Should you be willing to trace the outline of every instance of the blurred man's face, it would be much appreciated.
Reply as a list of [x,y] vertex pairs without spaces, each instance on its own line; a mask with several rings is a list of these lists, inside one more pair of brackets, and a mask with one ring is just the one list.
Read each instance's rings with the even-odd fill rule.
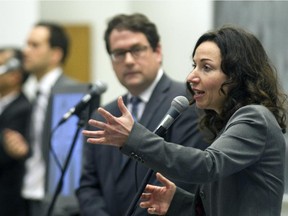
[[162,59],[161,46],[160,48],[160,44],[155,51],[153,51],[146,37],[143,33],[138,32],[134,32],[126,30],[112,30],[109,40],[111,53],[112,55],[111,59],[113,67],[117,77],[122,85],[126,87],[133,95],[138,95],[146,89],[154,80],[161,65]]
[[45,74],[52,69],[51,64],[53,56],[53,49],[50,47],[49,42],[50,33],[48,29],[46,27],[38,26],[33,28],[28,37],[24,51],[24,68],[29,72],[35,75],[38,79],[40,78]]

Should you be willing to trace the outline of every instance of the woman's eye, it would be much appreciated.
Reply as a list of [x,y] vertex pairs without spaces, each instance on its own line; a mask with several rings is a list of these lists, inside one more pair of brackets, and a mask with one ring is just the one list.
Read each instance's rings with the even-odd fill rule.
[[208,72],[212,70],[210,66],[206,65],[203,66],[204,71]]

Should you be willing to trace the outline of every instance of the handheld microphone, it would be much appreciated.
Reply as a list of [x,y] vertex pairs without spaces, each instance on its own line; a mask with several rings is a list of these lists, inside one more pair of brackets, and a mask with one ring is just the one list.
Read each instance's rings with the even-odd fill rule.
[[13,70],[18,69],[21,67],[21,63],[20,62],[17,58],[13,57],[14,58],[11,58],[4,64],[0,66],[0,75],[4,74],[5,73]]
[[171,103],[171,106],[168,111],[159,125],[155,130],[154,133],[160,136],[162,136],[166,133],[168,129],[177,118],[184,110],[188,108],[189,104],[189,102],[187,98],[183,96],[178,96],[174,98]]
[[104,83],[100,81],[96,81],[96,83],[92,85],[89,93],[83,96],[83,97],[79,103],[78,103],[67,112],[63,115],[62,119],[59,121],[58,126],[62,124],[66,121],[73,115],[78,115],[81,111],[85,109],[86,107],[90,102],[93,97],[97,95],[101,95],[103,93],[107,90],[107,85]]
[[[177,96],[172,100],[171,105],[171,106],[167,112],[163,119],[159,125],[153,132],[159,136],[164,136],[168,129],[173,123],[180,115],[183,111],[187,109],[189,105],[189,102],[187,98],[183,96]],[[131,216],[135,210],[137,204],[139,199],[151,177],[154,172],[152,169],[149,169],[144,178],[140,186],[125,215],[126,216]]]

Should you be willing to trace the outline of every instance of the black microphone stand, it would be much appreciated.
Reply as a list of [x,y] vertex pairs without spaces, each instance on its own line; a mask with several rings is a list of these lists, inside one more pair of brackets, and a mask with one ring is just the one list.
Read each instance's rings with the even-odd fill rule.
[[52,198],[52,200],[48,208],[47,216],[52,216],[53,210],[54,207],[57,199],[62,189],[63,185],[64,178],[70,161],[73,151],[81,129],[85,124],[85,122],[86,118],[85,118],[83,113],[87,113],[85,109],[84,111],[80,112],[78,116],[79,118],[76,131],[74,135],[72,143],[62,169],[61,171],[61,175]]
[[136,208],[138,200],[140,199],[141,195],[145,189],[145,188],[148,183],[154,172],[152,169],[149,169],[146,174],[137,192],[134,197],[134,198],[131,203],[125,215],[126,216],[132,216]]

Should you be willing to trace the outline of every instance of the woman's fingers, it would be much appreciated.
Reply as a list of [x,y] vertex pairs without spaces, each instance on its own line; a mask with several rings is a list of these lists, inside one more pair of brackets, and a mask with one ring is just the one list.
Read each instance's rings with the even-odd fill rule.
[[123,146],[127,139],[133,126],[134,122],[132,116],[124,104],[122,97],[118,97],[118,105],[123,115],[119,117],[114,116],[106,110],[102,108],[98,108],[98,113],[103,116],[106,121],[107,122],[103,122],[92,119],[88,120],[89,125],[98,129],[99,130],[83,130],[82,133],[84,136],[88,137],[87,142],[94,144],[105,144],[114,146],[119,147]]
[[125,105],[122,97],[120,97],[122,96],[118,97],[118,101],[116,102],[118,102],[118,106],[122,114],[126,114],[129,113],[128,109]]
[[145,193],[141,195],[141,200],[142,200],[140,204],[140,207],[143,208],[147,208],[151,207],[152,204],[150,200],[151,198],[151,194],[150,194]]
[[171,181],[166,178],[161,174],[160,173],[156,173],[156,177],[158,181],[162,183],[164,186],[168,187],[172,186],[170,185],[173,184]]
[[157,208],[155,207],[151,207],[147,209],[147,211],[149,214],[156,215],[161,215],[161,214],[157,212]]

